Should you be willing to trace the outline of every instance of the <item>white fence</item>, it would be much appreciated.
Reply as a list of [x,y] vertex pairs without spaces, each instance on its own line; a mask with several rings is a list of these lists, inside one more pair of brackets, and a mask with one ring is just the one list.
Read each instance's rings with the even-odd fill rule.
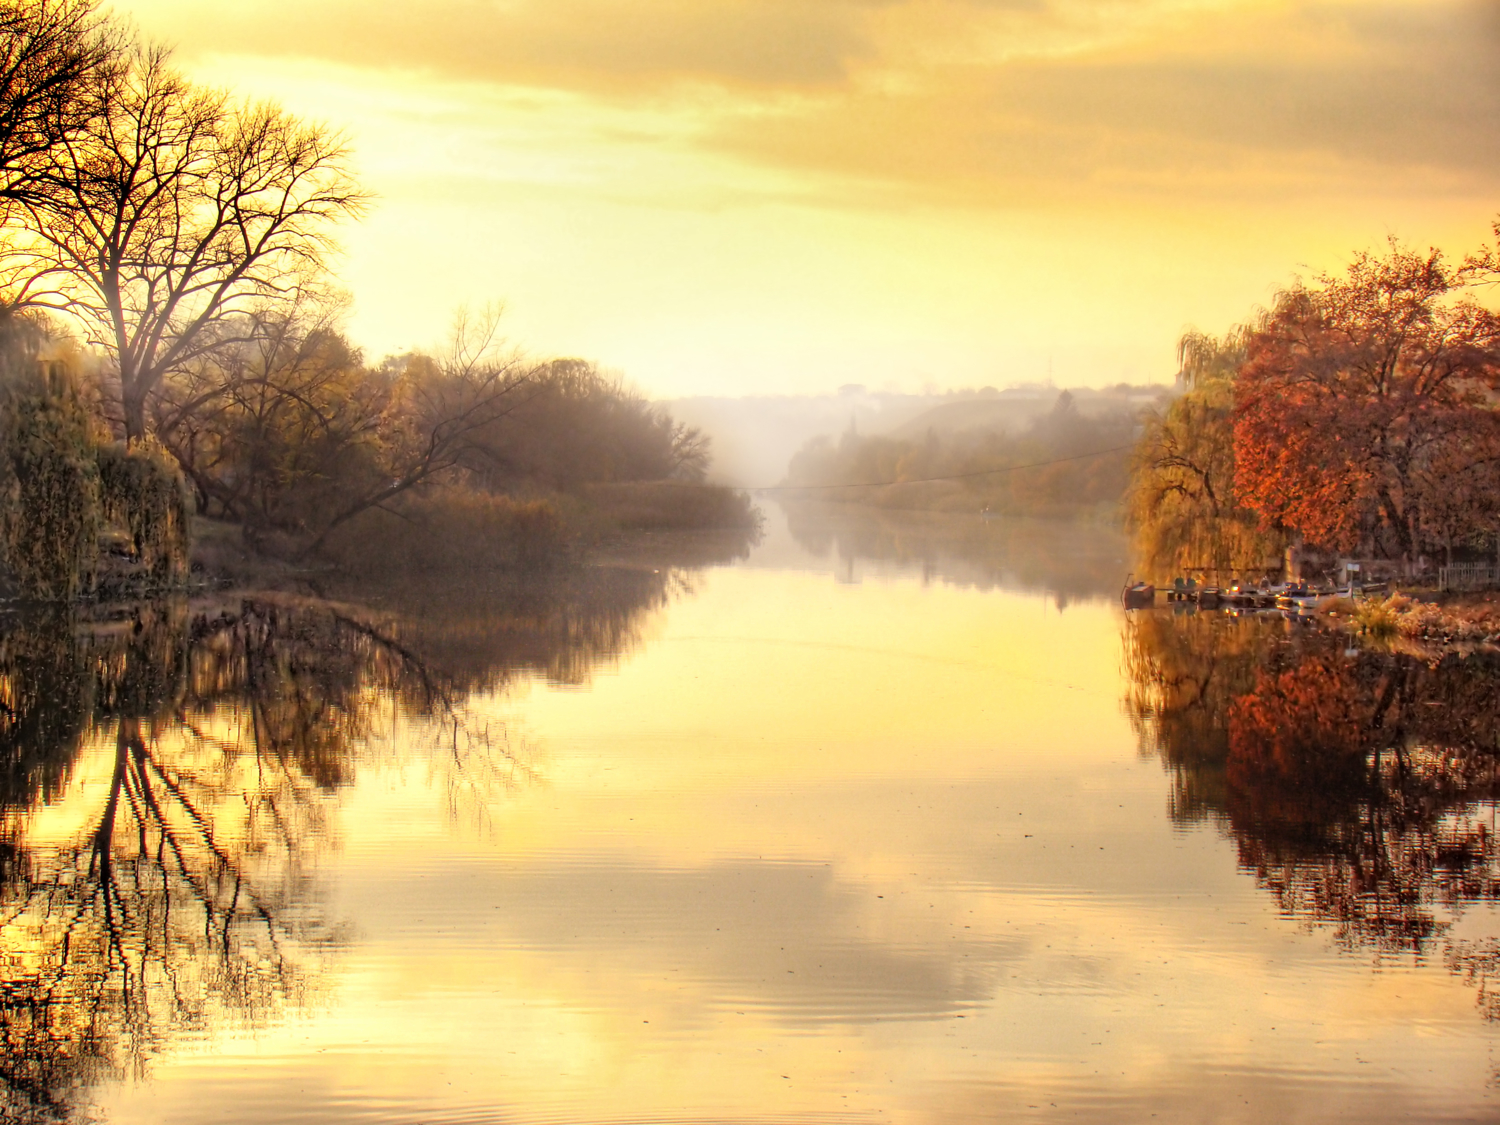
[[1465,563],[1439,568],[1439,588],[1444,591],[1472,590],[1500,586],[1500,568],[1494,565]]

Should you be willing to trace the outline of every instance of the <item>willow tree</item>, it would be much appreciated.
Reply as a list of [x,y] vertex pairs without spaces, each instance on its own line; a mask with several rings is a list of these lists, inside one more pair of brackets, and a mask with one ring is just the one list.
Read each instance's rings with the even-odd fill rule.
[[1267,567],[1286,545],[1284,535],[1262,527],[1258,516],[1241,505],[1235,492],[1236,468],[1233,418],[1235,377],[1244,361],[1252,328],[1239,326],[1220,339],[1194,331],[1183,336],[1178,347],[1180,378],[1186,389],[1163,411],[1150,415],[1132,456],[1131,481],[1127,496],[1127,521],[1146,569],[1157,576],[1201,569],[1211,575]]
[[0,315],[0,566],[27,597],[50,601],[71,599],[93,589],[99,556],[98,539],[102,524],[97,452],[101,437],[64,360],[49,354],[44,323],[34,317],[12,312]]

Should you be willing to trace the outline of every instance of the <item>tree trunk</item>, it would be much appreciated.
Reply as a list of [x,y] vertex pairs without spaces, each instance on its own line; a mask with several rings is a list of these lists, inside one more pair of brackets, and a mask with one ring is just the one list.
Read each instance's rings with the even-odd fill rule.
[[1395,502],[1388,489],[1383,487],[1378,492],[1379,504],[1387,524],[1396,537],[1400,554],[1408,568],[1414,552],[1412,529],[1405,513],[1399,511]]
[[144,438],[146,433],[145,418],[145,395],[143,389],[132,389],[122,386],[122,398],[121,402],[126,434],[127,445],[132,446]]

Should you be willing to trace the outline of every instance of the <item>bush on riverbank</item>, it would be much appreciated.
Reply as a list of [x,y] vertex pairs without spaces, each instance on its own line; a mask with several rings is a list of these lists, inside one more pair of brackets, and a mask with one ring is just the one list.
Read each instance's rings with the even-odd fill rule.
[[[759,515],[746,495],[723,487],[657,481],[592,486],[573,492],[526,500],[454,487],[396,499],[340,526],[322,542],[316,557],[302,560],[297,569],[332,567],[352,578],[376,579],[407,575],[491,571],[532,571],[563,561],[604,540],[644,532],[689,532],[752,531],[759,527]],[[296,559],[297,541],[285,536],[260,538],[254,546],[261,563],[238,551],[221,528],[215,528],[214,544],[202,553],[208,570],[230,580],[264,571],[269,558]]]
[[1481,596],[1450,600],[1444,604],[1396,593],[1385,599],[1372,599],[1361,604],[1353,619],[1362,630],[1376,636],[1401,636],[1417,640],[1442,643],[1500,643],[1500,608]]
[[0,567],[24,598],[42,601],[66,601],[100,592],[122,593],[180,585],[188,570],[190,498],[176,463],[149,439],[132,447],[113,441],[88,402],[80,384],[78,357],[57,346],[40,321],[10,313],[0,324]]
[[324,543],[319,557],[353,576],[374,576],[416,572],[535,568],[562,555],[570,537],[556,506],[548,500],[520,501],[505,497],[453,490],[370,511],[337,529]]

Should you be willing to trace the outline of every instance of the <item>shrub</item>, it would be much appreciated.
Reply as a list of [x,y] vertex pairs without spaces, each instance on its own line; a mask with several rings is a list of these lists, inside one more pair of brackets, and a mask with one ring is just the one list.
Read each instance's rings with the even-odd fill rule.
[[105,520],[123,527],[130,538],[136,560],[154,582],[178,582],[187,574],[192,500],[183,477],[174,459],[156,442],[148,440],[128,449],[122,442],[101,445],[97,451],[101,509]]
[[93,591],[98,565],[98,539],[101,526],[100,481],[93,434],[88,418],[75,398],[10,390],[0,408],[0,550],[5,569],[27,597],[48,601],[68,600]]
[[1405,608],[1407,600],[1398,595],[1385,600],[1371,599],[1358,603],[1354,613],[1354,619],[1362,631],[1376,637],[1392,637],[1399,631],[1401,611]]
[[546,500],[526,501],[454,489],[407,501],[401,505],[372,509],[338,528],[325,542],[320,555],[348,572],[369,576],[408,572],[529,568],[544,564],[562,551],[566,538],[563,522],[554,506]]

